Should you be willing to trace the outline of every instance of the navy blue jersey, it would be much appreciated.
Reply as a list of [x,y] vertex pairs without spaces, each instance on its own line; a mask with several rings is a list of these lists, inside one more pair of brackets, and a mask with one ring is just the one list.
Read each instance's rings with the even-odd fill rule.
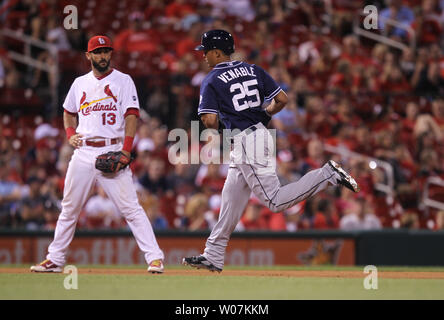
[[200,90],[200,100],[198,110],[199,115],[207,113],[218,114],[219,118],[227,129],[238,129],[243,130],[251,126],[260,122],[266,126],[271,119],[262,108],[262,106],[265,100],[271,100],[282,90],[267,72],[258,66],[239,61],[231,61],[217,64],[205,78],[202,83]]

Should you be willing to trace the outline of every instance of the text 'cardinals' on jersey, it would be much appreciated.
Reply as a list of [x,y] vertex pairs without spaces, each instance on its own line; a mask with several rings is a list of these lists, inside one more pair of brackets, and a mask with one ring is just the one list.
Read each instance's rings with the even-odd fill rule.
[[113,68],[110,73],[100,78],[96,78],[92,71],[80,77],[76,78],[67,95],[63,106],[66,111],[72,113],[78,113],[79,119],[79,123],[76,132],[82,134],[85,138],[97,137],[112,138],[124,136],[125,116],[128,109],[134,108],[139,109],[139,104],[137,96],[137,92],[133,81],[130,76]]

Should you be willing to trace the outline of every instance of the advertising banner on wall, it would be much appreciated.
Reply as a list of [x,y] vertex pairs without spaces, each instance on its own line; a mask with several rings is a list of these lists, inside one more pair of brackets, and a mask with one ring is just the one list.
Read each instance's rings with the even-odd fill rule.
[[[355,244],[353,239],[333,238],[277,238],[251,237],[245,238],[237,237],[230,240],[226,255],[226,265],[249,266],[296,265],[355,265]],[[69,248],[67,259],[69,264],[146,264],[143,255],[132,236],[110,236],[102,237],[88,236],[75,238]],[[47,237],[27,237],[9,236],[0,238],[0,264],[19,264],[40,262],[46,258],[47,248],[53,238]],[[206,237],[159,237],[158,242],[165,255],[165,264],[170,265],[179,264],[184,256],[198,255],[203,252]]]

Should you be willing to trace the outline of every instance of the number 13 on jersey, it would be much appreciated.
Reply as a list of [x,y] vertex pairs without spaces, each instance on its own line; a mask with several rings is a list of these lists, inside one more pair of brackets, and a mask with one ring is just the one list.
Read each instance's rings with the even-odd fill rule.
[[[235,83],[230,86],[230,92],[235,94],[232,99],[233,105],[236,111],[241,111],[250,108],[259,107],[261,104],[259,92],[257,88],[258,83],[256,79],[245,81],[241,83]],[[242,104],[240,104],[241,100],[247,98]]]
[[116,122],[116,114],[114,113],[102,113],[102,125],[106,125],[106,124],[110,125],[114,125]]

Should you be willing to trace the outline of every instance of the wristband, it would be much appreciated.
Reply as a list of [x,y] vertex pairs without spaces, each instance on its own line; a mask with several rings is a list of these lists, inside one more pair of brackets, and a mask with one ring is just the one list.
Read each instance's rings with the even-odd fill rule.
[[124,143],[122,150],[126,151],[130,153],[131,153],[133,143],[134,139],[134,137],[129,136],[125,136]]
[[74,135],[75,133],[76,135],[76,132],[74,128],[73,127],[69,127],[65,129],[68,141],[70,138],[70,137]]

